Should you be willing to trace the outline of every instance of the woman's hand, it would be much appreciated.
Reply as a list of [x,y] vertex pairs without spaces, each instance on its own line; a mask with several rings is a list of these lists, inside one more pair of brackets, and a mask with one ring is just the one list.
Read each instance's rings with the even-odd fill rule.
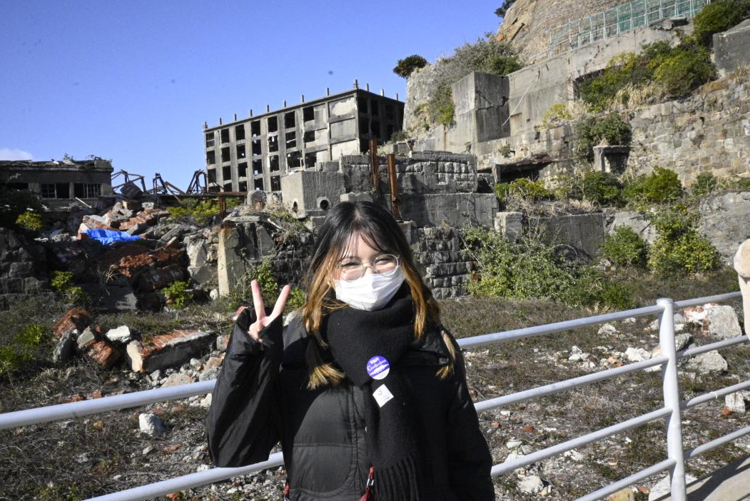
[[[275,319],[283,313],[285,307],[289,297],[291,289],[289,285],[284,286],[278,298],[271,314],[267,316],[265,312],[265,308],[259,284],[255,279],[251,283],[253,298],[253,304],[256,314],[257,320],[249,326],[248,334],[254,341],[261,342],[260,332]],[[233,318],[235,321],[247,306],[243,306],[238,309]]]

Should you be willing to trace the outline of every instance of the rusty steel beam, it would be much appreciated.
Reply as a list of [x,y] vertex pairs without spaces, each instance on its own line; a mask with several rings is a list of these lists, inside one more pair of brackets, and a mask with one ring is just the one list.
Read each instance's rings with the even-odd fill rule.
[[396,175],[396,159],[395,154],[387,154],[387,163],[391,204],[391,210],[394,216],[399,221],[403,220],[402,219],[399,206],[398,189]]

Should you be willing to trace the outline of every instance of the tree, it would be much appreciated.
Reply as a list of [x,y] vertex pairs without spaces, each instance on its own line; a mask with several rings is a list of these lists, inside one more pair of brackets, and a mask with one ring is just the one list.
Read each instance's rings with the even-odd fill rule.
[[505,0],[505,1],[502,6],[496,9],[495,12],[496,16],[504,18],[505,17],[507,12],[512,6],[515,2],[515,0]]
[[407,78],[416,70],[424,67],[429,63],[424,57],[415,54],[399,60],[396,66],[393,70],[394,73],[402,77]]

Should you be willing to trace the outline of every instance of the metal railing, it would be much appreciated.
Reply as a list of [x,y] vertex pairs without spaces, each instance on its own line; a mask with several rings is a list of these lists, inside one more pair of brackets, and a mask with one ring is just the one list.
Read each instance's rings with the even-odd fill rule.
[[[653,306],[457,340],[461,347],[465,349],[538,336],[631,318],[659,314],[659,333],[660,355],[651,359],[570,379],[475,403],[476,411],[481,412],[539,397],[553,394],[660,365],[662,369],[664,407],[608,427],[494,466],[491,475],[497,476],[659,419],[666,419],[667,459],[578,499],[577,501],[592,501],[600,499],[662,471],[669,470],[671,481],[671,493],[673,501],[686,501],[686,493],[684,463],[712,449],[750,433],[749,426],[691,449],[684,451],[681,424],[681,412],[695,406],[750,387],[750,380],[680,402],[677,368],[677,360],[746,342],[748,338],[744,335],[675,352],[674,309],[740,298],[741,294],[737,292],[676,302],[669,299],[661,299]],[[0,414],[0,429],[5,429],[79,417],[87,415],[205,394],[212,390],[215,380],[180,386],[151,390],[87,401],[70,403]],[[87,501],[139,501],[283,465],[282,453],[274,453],[266,461],[239,468],[215,468],[94,498]]]
[[598,41],[614,37],[641,26],[647,26],[667,19],[684,18],[693,18],[711,0],[632,0],[620,5],[549,30],[549,39],[548,58],[556,55]]

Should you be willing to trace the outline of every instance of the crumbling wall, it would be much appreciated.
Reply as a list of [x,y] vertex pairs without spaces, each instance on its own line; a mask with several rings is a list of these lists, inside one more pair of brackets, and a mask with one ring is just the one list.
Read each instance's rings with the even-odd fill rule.
[[24,240],[9,229],[0,227],[0,278],[0,309],[6,308],[9,301],[22,295],[38,293],[46,288],[46,262],[44,248],[38,245],[28,245]]
[[416,230],[414,236],[417,240],[412,246],[416,262],[427,284],[431,289],[435,298],[440,299],[454,298],[468,295],[467,286],[475,269],[475,266],[468,251],[463,248],[459,230],[448,227],[440,227],[436,228],[425,228]]

